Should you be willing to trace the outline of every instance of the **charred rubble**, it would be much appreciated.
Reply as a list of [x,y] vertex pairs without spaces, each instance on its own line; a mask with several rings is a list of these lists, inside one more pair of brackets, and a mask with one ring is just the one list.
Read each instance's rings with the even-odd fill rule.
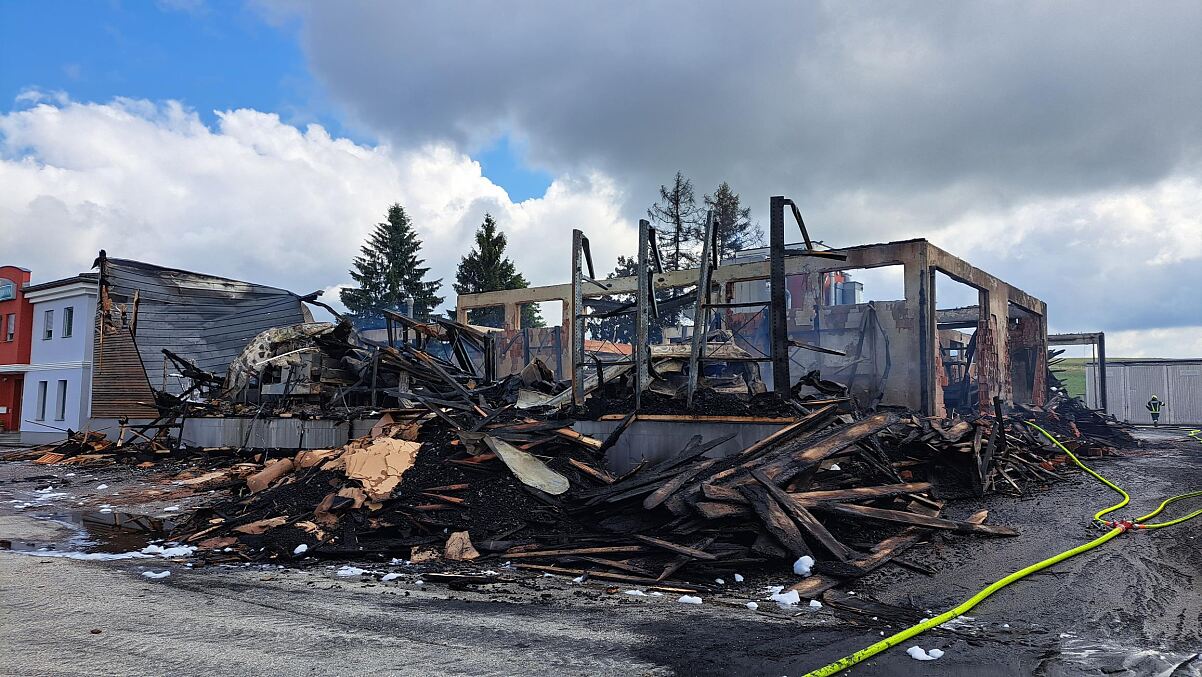
[[[228,497],[196,513],[174,534],[210,561],[295,560],[298,555],[337,558],[397,558],[415,562],[499,561],[521,569],[682,590],[703,590],[717,572],[812,558],[816,574],[797,584],[800,592],[813,595],[876,568],[939,531],[992,538],[1017,535],[1008,527],[985,524],[985,514],[952,520],[943,513],[949,499],[993,492],[1020,494],[1062,477],[1064,458],[1023,422],[1029,418],[1063,433],[1075,424],[1053,408],[1025,409],[941,420],[897,410],[860,411],[838,383],[809,374],[810,392],[800,396],[757,395],[794,414],[792,424],[732,455],[714,458],[709,452],[726,439],[685,438],[676,454],[617,475],[606,469],[605,453],[615,439],[596,440],[573,431],[572,407],[553,404],[518,409],[519,391],[535,391],[552,398],[568,389],[539,364],[491,384],[430,353],[408,345],[380,361],[398,378],[397,395],[414,406],[390,409],[369,434],[340,448],[268,454],[254,473],[211,471],[209,481],[229,487]],[[735,409],[746,400],[711,393],[717,406]],[[1076,435],[1077,450],[1099,449],[1094,438]]]

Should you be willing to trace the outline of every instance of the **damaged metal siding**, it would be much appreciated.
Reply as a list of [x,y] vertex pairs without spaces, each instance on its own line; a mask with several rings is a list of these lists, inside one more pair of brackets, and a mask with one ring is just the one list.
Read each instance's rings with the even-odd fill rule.
[[256,335],[273,327],[299,324],[311,320],[299,296],[286,290],[127,260],[101,257],[102,286],[107,285],[111,318],[116,316],[118,325],[128,328],[140,356],[145,377],[152,387],[174,393],[182,392],[182,387],[164,366],[163,348],[191,360],[202,370],[222,373]]

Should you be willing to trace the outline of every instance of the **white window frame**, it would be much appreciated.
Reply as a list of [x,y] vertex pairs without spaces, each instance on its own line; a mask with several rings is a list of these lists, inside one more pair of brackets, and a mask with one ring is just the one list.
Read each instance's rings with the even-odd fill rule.
[[60,379],[57,384],[56,395],[56,400],[55,421],[65,421],[66,404],[68,385],[68,381],[64,379]]
[[16,298],[16,283],[13,281],[6,278],[0,278],[0,301],[11,300]]
[[63,317],[62,338],[68,338],[72,336],[73,332],[73,328],[74,306],[66,306],[63,310]]
[[37,394],[35,416],[35,421],[44,421],[45,417],[46,401],[47,397],[48,381],[43,380],[37,382]]
[[48,309],[44,311],[43,335],[42,340],[49,340],[53,339],[54,309]]

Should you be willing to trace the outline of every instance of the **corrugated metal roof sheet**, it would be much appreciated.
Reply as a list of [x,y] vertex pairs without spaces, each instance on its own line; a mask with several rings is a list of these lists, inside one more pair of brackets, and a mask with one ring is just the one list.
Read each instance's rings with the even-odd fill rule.
[[[104,258],[102,274],[113,304],[129,304],[137,291],[139,300],[134,339],[149,381],[156,388],[162,388],[163,348],[167,349],[196,363],[202,369],[221,374],[256,335],[273,327],[298,324],[311,320],[298,295],[283,289],[163,267],[125,259]],[[166,391],[176,393],[181,392],[181,385],[168,377]]]

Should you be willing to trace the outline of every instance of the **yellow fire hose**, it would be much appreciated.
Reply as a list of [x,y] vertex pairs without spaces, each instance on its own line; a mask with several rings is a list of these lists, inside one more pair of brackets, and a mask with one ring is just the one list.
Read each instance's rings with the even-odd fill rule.
[[1155,510],[1131,522],[1105,521],[1102,517],[1127,505],[1131,499],[1125,491],[1087,466],[1046,430],[1032,423],[1027,423],[1038,430],[1071,458],[1074,463],[1089,474],[1120,494],[1124,498],[1118,503],[1094,514],[1094,522],[1111,528],[1108,532],[1094,540],[1058,554],[1015,572],[991,584],[956,607],[935,617],[901,631],[835,662],[810,672],[806,677],[817,677],[832,675],[867,659],[930,629],[938,626],[966,613],[979,603],[999,590],[1024,577],[1099,546],[1131,529],[1154,529],[1179,524],[1202,514],[1202,508],[1182,517],[1159,523],[1147,524],[1143,521],[1159,514],[1171,503],[1193,497],[1202,496],[1202,491],[1196,491],[1172,497],[1166,500]]

